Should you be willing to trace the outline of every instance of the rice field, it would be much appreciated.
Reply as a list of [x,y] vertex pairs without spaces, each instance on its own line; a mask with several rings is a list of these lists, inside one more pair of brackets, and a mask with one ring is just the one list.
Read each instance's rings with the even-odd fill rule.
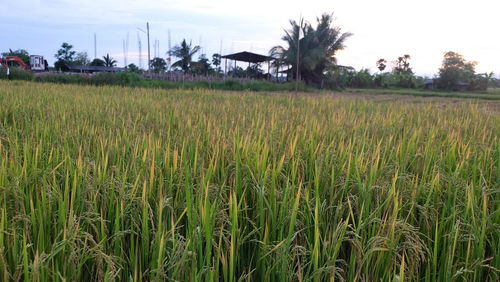
[[313,95],[234,93],[202,90],[184,91],[113,87],[103,87],[0,81],[0,281],[365,281],[499,281],[500,274],[500,111],[488,103],[470,99],[452,101],[420,98],[382,100],[350,95]]

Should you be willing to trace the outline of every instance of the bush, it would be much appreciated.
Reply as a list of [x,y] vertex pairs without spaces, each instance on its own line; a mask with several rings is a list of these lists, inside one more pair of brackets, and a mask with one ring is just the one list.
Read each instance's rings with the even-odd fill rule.
[[392,74],[392,84],[397,87],[408,88],[415,88],[417,84],[416,79],[414,75],[411,71],[397,71]]
[[355,88],[369,88],[375,86],[374,77],[367,69],[363,69],[358,72],[351,68],[339,68],[333,71],[332,71],[327,74],[326,87],[333,89],[352,87]]
[[43,74],[36,76],[34,80],[37,82],[60,83],[63,84],[88,84],[89,79],[81,75],[77,74],[55,74],[45,73],[47,74]]
[[489,83],[490,78],[487,74],[483,74],[481,75],[475,75],[473,80],[471,82],[470,86],[470,90],[485,91],[487,90]]
[[367,69],[363,69],[353,75],[351,83],[352,87],[361,88],[369,88],[374,86],[373,80],[373,76],[371,75]]
[[223,89],[230,90],[241,90],[236,88],[242,85],[239,82],[239,81],[232,79],[227,79],[225,80],[224,80],[221,86]]
[[91,84],[94,85],[120,85],[121,80],[119,76],[117,74],[111,73],[103,72],[95,75],[91,77]]
[[[291,91],[295,90],[295,82],[280,84],[267,81],[262,81],[256,80],[243,83],[233,79],[229,79],[222,81],[209,81],[205,80],[193,82],[195,81],[174,82],[144,78],[135,73],[128,72],[118,73],[100,73],[92,75],[73,73],[45,73],[35,76],[30,72],[23,71],[26,76],[25,80],[33,80],[37,82],[68,84],[93,85],[97,86],[106,85],[111,85],[135,87],[160,88],[165,89],[203,89],[224,90],[237,91],[241,90],[260,91]],[[299,82],[299,91],[304,91],[308,89],[303,82]],[[21,76],[16,74],[13,79],[22,79]],[[4,73],[3,77],[6,77]]]
[[7,69],[5,68],[0,68],[0,79],[24,80],[28,81],[33,80],[34,76],[32,72],[18,67],[11,67],[9,77],[7,77]]
[[122,85],[129,85],[136,86],[140,86],[143,79],[136,73],[128,72],[124,72],[126,73],[119,73],[118,75]]

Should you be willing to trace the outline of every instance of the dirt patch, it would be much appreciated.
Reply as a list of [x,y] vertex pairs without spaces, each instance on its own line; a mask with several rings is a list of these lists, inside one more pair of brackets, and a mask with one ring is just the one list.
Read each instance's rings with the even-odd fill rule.
[[431,103],[436,104],[440,107],[458,106],[464,103],[469,104],[477,104],[487,112],[496,115],[500,114],[500,100],[487,100],[478,98],[458,97],[421,96],[410,95],[411,93],[403,95],[402,94],[374,93],[369,90],[365,92],[329,92],[325,91],[311,92],[275,92],[271,91],[267,92],[243,91],[238,91],[210,90],[216,93],[225,93],[231,95],[273,96],[284,97],[310,97],[323,98],[328,97],[332,98],[353,99],[368,99],[373,101],[382,103],[387,102],[395,102],[422,103]]
[[499,101],[496,101],[492,102],[486,102],[482,104],[485,104],[485,107],[484,107],[486,111],[491,113],[494,114],[500,114],[500,103]]

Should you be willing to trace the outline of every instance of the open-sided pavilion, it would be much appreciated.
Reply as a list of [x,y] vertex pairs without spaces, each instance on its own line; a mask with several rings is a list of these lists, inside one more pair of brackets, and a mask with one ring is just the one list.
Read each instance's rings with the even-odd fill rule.
[[275,58],[250,52],[244,51],[245,52],[241,52],[227,55],[220,57],[224,59],[225,59],[225,63],[224,74],[227,74],[227,60],[233,60],[234,62],[234,66],[236,69],[236,63],[237,61],[244,62],[248,62],[249,66],[252,62],[254,64],[266,62],[268,63],[268,72],[267,72],[269,75],[270,67],[270,62],[275,59]]

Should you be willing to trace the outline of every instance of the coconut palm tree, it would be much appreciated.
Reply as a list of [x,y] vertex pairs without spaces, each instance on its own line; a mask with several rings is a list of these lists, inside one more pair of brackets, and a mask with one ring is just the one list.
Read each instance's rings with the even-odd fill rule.
[[106,56],[103,56],[105,66],[108,67],[112,67],[116,66],[117,61],[113,59],[113,58],[109,56],[109,52]]
[[180,67],[183,71],[184,73],[188,73],[191,67],[192,61],[192,57],[202,48],[199,46],[192,46],[192,43],[187,44],[186,40],[185,39],[180,43],[182,44],[174,46],[170,52],[169,50],[169,55],[174,56],[178,58],[180,58],[180,60],[172,64],[172,67]]
[[[270,52],[274,54],[278,54],[284,64],[291,65],[294,79],[297,66],[297,51],[299,51],[299,71],[300,77],[308,83],[321,83],[324,77],[324,72],[328,69],[336,65],[336,53],[345,47],[345,40],[353,34],[349,33],[342,33],[341,28],[333,25],[333,14],[324,14],[319,18],[317,18],[317,24],[316,28],[303,20],[299,22],[290,20],[291,29],[285,30],[285,34],[282,38],[286,43],[287,46],[276,46],[272,48]],[[299,41],[299,32],[303,32],[303,36]]]
[[[281,65],[287,65],[292,66],[290,70],[293,78],[295,78],[296,70],[296,65],[297,51],[298,43],[301,43],[300,50],[301,59],[304,58],[303,54],[308,52],[303,48],[305,47],[301,39],[299,42],[299,34],[301,29],[304,34],[308,24],[303,21],[303,20],[299,23],[293,20],[289,20],[290,24],[293,27],[289,30],[285,30],[285,34],[282,38],[287,44],[289,46],[285,47],[280,45],[272,47],[269,53],[273,58],[278,58],[277,62]],[[298,63],[301,64],[302,62]]]

